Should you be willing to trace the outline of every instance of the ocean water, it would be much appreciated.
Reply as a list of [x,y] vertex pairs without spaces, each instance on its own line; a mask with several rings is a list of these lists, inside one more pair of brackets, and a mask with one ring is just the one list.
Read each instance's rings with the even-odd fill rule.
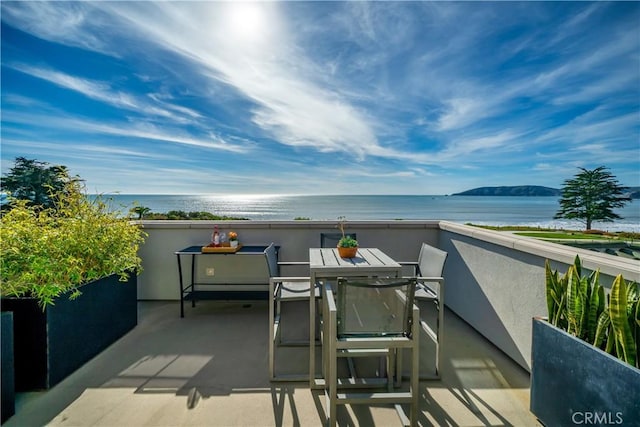
[[[108,195],[112,200],[112,207],[125,211],[137,204],[151,208],[152,212],[160,213],[172,210],[193,211],[205,211],[220,215],[243,217],[253,220],[291,220],[301,217],[313,220],[334,220],[343,215],[349,220],[447,220],[462,223],[471,223],[485,225],[516,225],[574,229],[585,228],[579,221],[556,220],[552,218],[559,208],[558,197],[512,197],[464,196],[384,195],[312,195],[298,196],[276,195],[252,196],[172,195]],[[640,232],[640,200],[635,200],[616,212],[624,218],[611,223],[594,223],[593,228],[611,231],[629,231]]]

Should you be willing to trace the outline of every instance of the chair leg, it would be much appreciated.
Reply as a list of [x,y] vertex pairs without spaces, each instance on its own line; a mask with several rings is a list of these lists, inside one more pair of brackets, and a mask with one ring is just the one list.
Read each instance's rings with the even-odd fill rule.
[[388,356],[387,354],[386,361],[387,389],[389,392],[393,392],[393,389],[395,384],[394,377],[396,370],[395,368],[399,362],[399,361],[396,357],[395,349],[389,349]]
[[329,321],[328,335],[327,339],[329,346],[329,377],[328,381],[329,389],[329,394],[328,398],[329,402],[328,409],[329,424],[331,427],[335,427],[337,422],[336,418],[337,414],[337,346],[334,338],[337,337],[337,319],[335,313],[335,312],[330,314],[330,319],[324,319]]
[[399,348],[395,350],[396,355],[395,360],[396,365],[396,369],[395,376],[396,374],[395,385],[396,387],[400,387],[402,384],[402,374],[403,356],[403,352],[401,348]]
[[[410,421],[412,426],[416,426],[419,410],[419,359],[419,322],[413,322],[412,331],[413,338],[412,357],[411,384],[410,383],[411,397],[412,398],[411,405]],[[419,319],[419,312],[418,308],[414,306],[413,313],[414,311],[414,319]]]
[[[279,319],[281,318],[281,301],[278,295],[274,295],[275,303],[275,317]],[[281,346],[281,334],[278,334],[276,338],[275,336],[274,339],[277,339],[277,344]]]
[[273,299],[274,297],[274,285],[272,281],[270,281],[269,286],[269,357],[269,376],[271,381],[275,380],[275,356],[274,339],[275,341],[274,332],[274,320],[275,322],[274,303]]
[[[421,325],[422,333],[427,334],[430,339],[435,343],[435,353],[434,360],[435,374],[421,374],[419,377],[420,380],[437,380],[441,379],[440,361],[442,358],[442,345],[444,317],[444,308],[439,303],[434,301],[435,308],[437,312],[435,323],[436,322],[435,330],[425,321],[421,319],[419,323]],[[403,378],[407,379],[408,378],[405,374]]]
[[437,339],[436,356],[436,376],[440,379],[440,363],[442,352],[442,348],[443,344],[442,340],[443,336],[444,316],[444,306],[441,301],[438,301],[438,322],[436,332]]

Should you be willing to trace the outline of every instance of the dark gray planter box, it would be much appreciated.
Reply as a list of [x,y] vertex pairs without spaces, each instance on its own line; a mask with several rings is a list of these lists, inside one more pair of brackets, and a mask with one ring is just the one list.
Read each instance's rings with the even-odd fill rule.
[[81,287],[82,294],[76,300],[69,300],[68,296],[64,295],[56,299],[55,305],[49,306],[43,311],[33,298],[2,298],[2,311],[12,311],[14,320],[15,372],[16,391],[24,391],[49,388],[58,383],[137,325],[137,282],[135,274],[130,274],[128,282],[120,282],[117,275],[109,276],[87,284]]
[[640,419],[640,371],[597,348],[557,328],[541,318],[533,318],[530,410],[544,426],[607,425],[635,425]]
[[0,331],[1,347],[0,360],[1,358],[1,370],[0,374],[1,382],[1,408],[1,422],[5,421],[15,413],[15,395],[14,372],[14,359],[13,336],[13,314],[9,312],[3,312],[1,315],[1,327]]

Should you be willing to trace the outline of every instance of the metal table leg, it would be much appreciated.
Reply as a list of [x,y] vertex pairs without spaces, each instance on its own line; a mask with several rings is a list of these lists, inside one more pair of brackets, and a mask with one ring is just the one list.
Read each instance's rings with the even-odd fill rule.
[[184,296],[182,271],[181,260],[181,255],[177,253],[178,269],[179,274],[180,296],[180,317],[183,318],[184,316],[184,306],[183,308]]

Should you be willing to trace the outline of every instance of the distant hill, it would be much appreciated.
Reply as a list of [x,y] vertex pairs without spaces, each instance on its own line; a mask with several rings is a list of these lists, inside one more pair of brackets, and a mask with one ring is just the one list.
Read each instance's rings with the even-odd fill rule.
[[629,187],[628,197],[630,197],[633,199],[640,199],[640,187]]
[[561,196],[561,190],[549,187],[528,185],[524,185],[522,186],[510,186],[488,187],[481,187],[454,194],[452,195],[475,196]]
[[[475,196],[550,196],[561,196],[561,190],[549,187],[528,185],[522,186],[510,186],[488,187],[479,187],[459,193],[455,193],[452,195]],[[634,199],[640,199],[640,187],[629,187],[629,188],[625,195]]]

